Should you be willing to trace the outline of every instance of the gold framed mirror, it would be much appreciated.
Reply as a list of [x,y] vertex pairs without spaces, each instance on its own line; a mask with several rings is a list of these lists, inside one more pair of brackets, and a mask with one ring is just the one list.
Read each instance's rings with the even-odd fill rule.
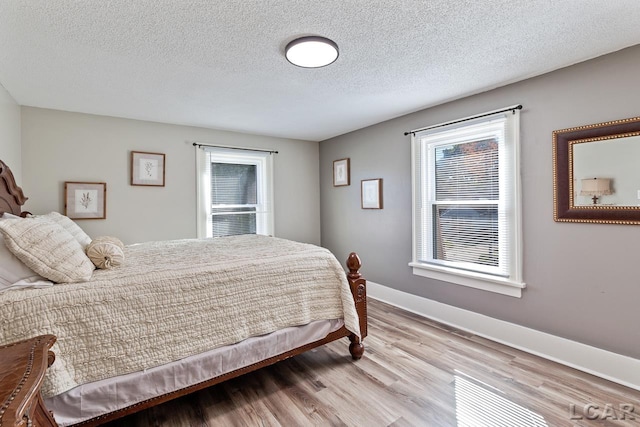
[[554,212],[554,220],[560,222],[610,223],[617,224],[640,224],[640,117],[637,117],[553,131]]

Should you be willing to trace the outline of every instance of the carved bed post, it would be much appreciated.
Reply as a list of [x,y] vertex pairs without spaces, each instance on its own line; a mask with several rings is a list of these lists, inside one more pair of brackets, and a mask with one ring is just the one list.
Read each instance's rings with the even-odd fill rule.
[[5,212],[8,212],[15,215],[21,215],[21,208],[28,198],[24,196],[22,189],[18,186],[16,184],[13,174],[7,165],[0,159],[0,215]]
[[359,272],[361,266],[361,262],[357,254],[352,251],[347,260],[347,266],[349,270],[347,277],[355,303],[357,313],[358,313],[361,336],[360,338],[353,334],[349,336],[351,343],[349,349],[353,359],[357,360],[361,358],[364,352],[364,347],[361,341],[367,336],[367,312],[366,289],[366,281]]

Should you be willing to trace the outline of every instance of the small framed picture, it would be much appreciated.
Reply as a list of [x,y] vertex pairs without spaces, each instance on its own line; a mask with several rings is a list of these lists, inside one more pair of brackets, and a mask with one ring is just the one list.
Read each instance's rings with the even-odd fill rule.
[[383,209],[382,186],[382,179],[369,179],[367,180],[361,180],[361,205],[362,209]]
[[159,153],[140,152],[132,151],[131,154],[131,185],[146,186],[165,186],[165,154]]
[[65,215],[70,218],[75,219],[106,219],[106,183],[102,182],[65,182]]
[[344,159],[340,159],[333,162],[333,186],[350,186],[350,161],[349,157]]

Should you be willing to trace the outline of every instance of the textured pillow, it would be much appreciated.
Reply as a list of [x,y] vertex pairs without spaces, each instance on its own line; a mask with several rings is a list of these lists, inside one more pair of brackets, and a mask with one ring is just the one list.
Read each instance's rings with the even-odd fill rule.
[[[4,237],[0,233],[0,292],[10,289],[29,287],[42,287],[51,286],[52,282],[48,281],[29,268],[14,255],[8,249],[4,242]],[[2,218],[7,218],[6,215]]]
[[121,265],[124,261],[124,245],[120,240],[114,237],[102,236],[95,239],[87,246],[86,251],[87,256],[93,263],[97,267],[101,269],[109,269]]
[[3,235],[6,245],[10,251],[28,267],[38,274],[54,282],[63,283],[68,283],[86,281],[91,278],[94,266],[76,239],[60,225],[44,218],[37,217],[22,219],[8,219],[0,221],[0,231]]
[[49,213],[45,215],[41,215],[37,216],[37,217],[46,219],[59,225],[71,234],[80,244],[83,250],[85,250],[88,244],[92,241],[90,237],[72,220],[66,216],[54,211]]

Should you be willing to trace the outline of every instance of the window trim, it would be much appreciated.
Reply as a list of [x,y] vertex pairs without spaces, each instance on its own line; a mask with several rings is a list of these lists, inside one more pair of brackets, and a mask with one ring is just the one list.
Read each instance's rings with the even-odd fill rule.
[[[426,277],[450,283],[520,298],[522,291],[526,286],[522,279],[522,227],[520,161],[519,109],[515,106],[508,109],[502,109],[467,118],[444,123],[426,128],[412,133],[411,147],[412,171],[412,260],[409,264],[416,276]],[[419,182],[424,171],[419,170],[418,161],[420,139],[417,136],[423,135],[426,130],[442,126],[444,131],[452,128],[454,124],[459,124],[455,127],[463,127],[459,123],[482,117],[484,120],[474,120],[467,125],[494,119],[506,110],[512,113],[506,112],[515,115],[509,124],[509,137],[505,134],[506,145],[510,143],[509,139],[513,141],[507,152],[510,157],[511,165],[511,176],[503,179],[511,179],[513,183],[511,196],[513,207],[510,242],[511,261],[509,271],[509,277],[504,277],[437,264],[428,263],[419,261],[418,234],[422,229],[417,212],[416,205],[422,201],[423,184]],[[428,237],[433,243],[433,234]],[[502,176],[500,186],[503,187]]]
[[256,218],[256,234],[275,235],[274,224],[273,167],[273,157],[271,152],[260,150],[253,150],[245,149],[241,152],[235,149],[203,146],[196,150],[196,191],[197,207],[196,214],[197,238],[203,238],[212,237],[208,234],[212,227],[211,198],[211,175],[210,168],[207,163],[213,155],[220,159],[219,163],[253,164],[257,166],[258,194],[259,199],[265,197],[268,214],[267,219]]

